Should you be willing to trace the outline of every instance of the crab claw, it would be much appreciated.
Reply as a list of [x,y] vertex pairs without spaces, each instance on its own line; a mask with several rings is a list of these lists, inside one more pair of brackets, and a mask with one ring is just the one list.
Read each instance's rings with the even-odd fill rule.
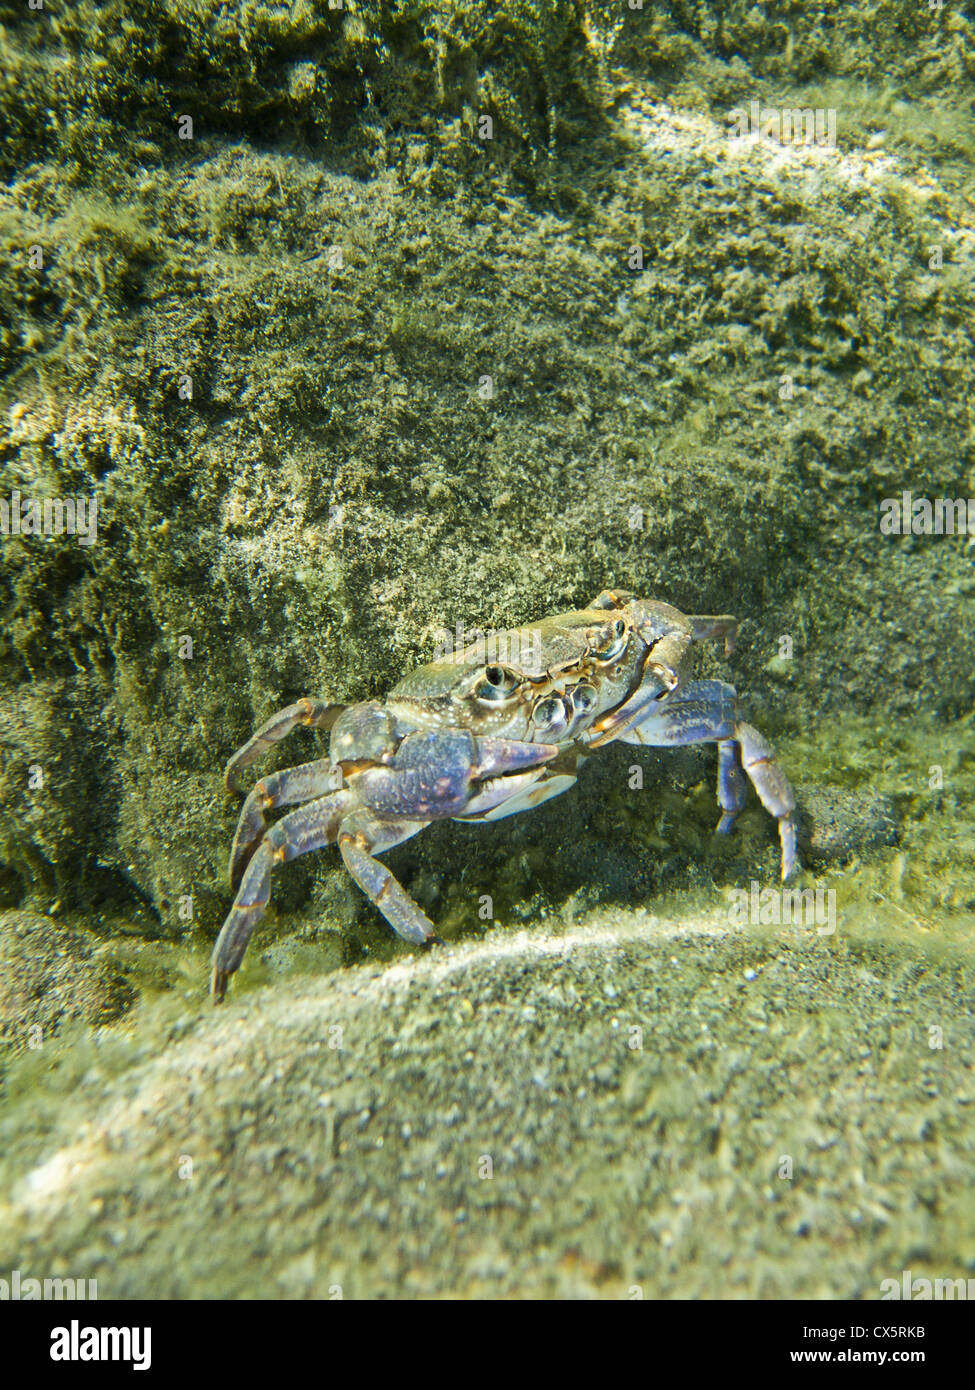
[[671,693],[679,684],[674,670],[650,661],[644,671],[641,683],[629,698],[597,720],[589,731],[581,735],[580,740],[590,748],[598,748],[618,738],[646,717],[654,702]]
[[466,729],[415,730],[401,739],[393,757],[358,770],[358,784],[361,796],[371,810],[379,814],[428,819],[461,815],[485,785],[518,774],[530,773],[558,755],[558,746],[499,739],[478,739]]
[[552,760],[561,750],[556,744],[528,743],[516,740],[489,738],[479,738],[474,740],[478,758],[471,768],[471,775],[478,780],[539,767]]
[[464,814],[456,818],[495,819],[542,802],[574,782],[574,777],[557,779],[558,785],[543,788],[539,781],[544,766],[562,751],[557,745],[531,744],[513,740],[495,739],[478,739],[477,744],[481,759],[473,773],[477,781],[464,808]]

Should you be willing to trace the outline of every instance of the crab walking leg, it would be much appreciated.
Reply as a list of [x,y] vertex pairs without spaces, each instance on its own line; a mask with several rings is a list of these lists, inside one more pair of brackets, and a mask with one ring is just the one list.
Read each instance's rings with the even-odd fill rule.
[[258,759],[264,752],[286,736],[297,726],[330,729],[338,717],[346,707],[304,697],[296,703],[272,715],[230,759],[225,770],[225,784],[228,790],[236,790],[236,776],[242,769]]
[[[736,722],[734,744],[743,768],[767,811],[777,819],[782,852],[781,878],[787,880],[797,865],[796,829],[792,814],[795,808],[795,798],[788,779],[775,762],[772,746],[753,726],[743,722]],[[723,808],[723,814],[718,828],[723,834],[728,831],[738,808],[728,809]]]
[[271,889],[271,870],[276,865],[336,841],[342,817],[348,809],[351,797],[347,791],[338,791],[322,797],[286,815],[266,833],[246,868],[234,903],[222,927],[211,957],[211,994],[217,1004],[223,999],[229,977],[238,969],[251,936],[266,911]]
[[734,653],[738,629],[738,621],[733,615],[689,615],[688,620],[691,625],[693,641],[700,642],[720,638],[724,638],[724,654],[726,658]]
[[342,789],[344,781],[341,771],[333,767],[327,759],[320,759],[269,775],[256,783],[247,797],[242,807],[229,858],[229,879],[231,888],[236,891],[243,873],[266,829],[265,811],[277,807],[317,799],[330,792]]
[[[339,848],[347,870],[360,888],[379,910],[399,936],[414,944],[421,944],[435,936],[436,929],[433,923],[406,892],[387,867],[374,858],[363,842],[365,837],[343,833],[339,839]],[[384,844],[382,848],[392,847]]]
[[623,742],[653,746],[677,746],[700,742],[717,742],[719,751],[718,799],[722,814],[717,831],[727,834],[745,801],[745,772],[768,813],[777,819],[782,852],[781,875],[785,881],[797,865],[795,824],[792,815],[796,804],[789,781],[774,761],[772,746],[754,727],[737,719],[737,697],[733,686],[721,681],[692,682],[671,696],[657,702],[640,722],[625,729],[618,737]]
[[716,831],[722,834],[730,832],[737,815],[743,808],[747,799],[747,785],[740,761],[737,744],[731,738],[717,742],[719,759],[717,794],[722,816]]

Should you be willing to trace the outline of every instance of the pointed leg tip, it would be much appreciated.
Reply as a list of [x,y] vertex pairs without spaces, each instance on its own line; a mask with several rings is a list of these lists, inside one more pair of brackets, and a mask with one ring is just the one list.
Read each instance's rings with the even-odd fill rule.
[[794,845],[788,845],[783,848],[781,864],[781,878],[784,883],[801,869],[801,862],[796,853]]
[[782,848],[781,877],[783,883],[802,867],[797,854],[795,823],[790,819],[784,819],[779,822],[780,839]]

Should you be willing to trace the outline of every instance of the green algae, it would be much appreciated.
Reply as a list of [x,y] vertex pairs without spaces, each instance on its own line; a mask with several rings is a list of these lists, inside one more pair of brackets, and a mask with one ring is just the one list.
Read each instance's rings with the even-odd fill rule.
[[[734,677],[771,730],[846,706],[905,714],[925,704],[957,716],[972,705],[970,566],[959,541],[878,540],[875,503],[903,482],[908,459],[922,459],[932,493],[964,494],[966,361],[950,359],[952,304],[931,350],[951,363],[943,410],[913,415],[839,378],[811,365],[797,420],[774,401],[776,380],[797,368],[794,327],[777,352],[767,344],[722,352],[730,327],[691,341],[680,302],[708,292],[727,302],[729,267],[685,285],[670,252],[621,313],[628,283],[591,230],[586,245],[560,221],[529,242],[530,211],[484,210],[490,221],[465,250],[467,215],[424,199],[397,202],[393,184],[354,186],[317,174],[292,240],[315,246],[320,213],[344,251],[345,269],[323,283],[319,270],[234,249],[240,232],[204,230],[199,263],[178,249],[194,218],[211,216],[195,185],[174,202],[172,230],[152,238],[170,251],[146,282],[152,317],[136,326],[101,305],[83,332],[98,360],[113,360],[115,333],[131,338],[133,354],[100,392],[53,385],[53,364],[18,380],[6,475],[11,483],[91,490],[100,500],[107,543],[91,555],[17,546],[4,642],[7,672],[63,680],[85,723],[95,702],[111,709],[118,735],[98,768],[80,751],[69,769],[83,803],[117,806],[116,862],[150,897],[175,901],[197,849],[158,865],[189,794],[193,819],[213,823],[213,858],[231,817],[206,783],[214,771],[212,736],[220,729],[225,751],[273,707],[313,687],[347,700],[382,691],[397,670],[429,655],[432,629],[461,620],[500,626],[585,600],[606,581],[664,595],[688,609],[736,608],[747,627]],[[265,155],[246,177],[239,155],[219,157],[206,178],[266,191],[280,212],[302,184],[302,173]],[[908,339],[888,331],[856,365],[868,371],[884,360],[900,394],[922,395],[931,369],[907,366]],[[786,685],[763,671],[783,631],[798,641],[797,678]],[[216,371],[199,338],[201,285],[226,348]],[[404,235],[395,268],[378,255],[379,228],[395,206]],[[695,185],[683,191],[685,221],[709,217],[707,196]],[[852,300],[857,275],[883,271],[879,257],[846,270],[836,259]],[[174,401],[184,367],[204,399],[200,405]],[[67,787],[42,813],[77,821]],[[574,299],[590,302],[592,323],[566,329]],[[495,405],[480,401],[476,385],[485,372],[498,378]],[[777,283],[794,255],[786,238],[767,278]],[[38,593],[60,593],[54,632]],[[182,634],[195,638],[193,662],[177,658]],[[155,868],[136,862],[151,833]],[[513,285],[502,317],[494,285]],[[729,304],[721,316],[747,317],[749,304]],[[429,576],[423,587],[403,584],[411,571]],[[803,354],[814,362],[815,318]],[[721,258],[712,227],[708,258]],[[735,592],[728,576],[751,576]]]
[[[855,715],[964,717],[973,701],[972,570],[963,539],[879,538],[877,501],[912,481],[949,496],[970,491],[972,367],[962,324],[973,299],[964,192],[957,176],[968,124],[931,149],[953,104],[953,69],[924,49],[921,101],[909,113],[893,94],[908,74],[888,45],[907,11],[879,6],[869,48],[855,41],[827,84],[794,99],[842,102],[841,138],[862,166],[853,181],[821,171],[785,183],[757,154],[730,166],[719,126],[688,132],[653,100],[684,100],[672,57],[712,96],[700,112],[802,79],[803,19],[790,20],[792,62],[773,57],[779,29],[731,6],[715,28],[705,9],[613,25],[598,7],[513,8],[495,22],[473,5],[446,18],[438,7],[302,13],[289,40],[277,11],[244,6],[237,56],[207,6],[129,11],[129,38],[159,20],[158,87],[141,82],[149,55],[119,72],[107,20],[95,15],[91,58],[76,55],[79,16],[57,16],[50,33],[75,57],[64,65],[62,117],[45,138],[83,131],[92,96],[144,114],[207,73],[221,80],[201,89],[223,122],[245,122],[247,81],[272,87],[301,47],[334,32],[315,61],[341,61],[348,84],[372,84],[365,124],[387,151],[366,173],[328,119],[322,127],[334,164],[220,143],[212,131],[192,141],[120,146],[70,175],[40,161],[18,169],[4,216],[7,395],[6,484],[97,497],[106,541],[90,552],[6,541],[3,881],[7,901],[64,902],[140,919],[158,933],[185,934],[177,904],[192,895],[196,923],[212,932],[226,905],[219,872],[234,813],[215,783],[219,758],[272,708],[313,688],[347,700],[382,693],[392,674],[429,655],[430,633],[456,620],[504,625],[583,601],[607,582],[665,596],[687,609],[735,609],[745,625],[732,675],[765,730],[792,733]],[[465,55],[506,89],[506,119],[479,163],[469,134],[446,118]],[[520,116],[514,75],[558,68],[542,130]],[[362,53],[395,51],[388,19],[409,55],[416,129],[389,120],[405,101],[403,61],[371,70]],[[577,117],[593,121],[585,146],[553,144],[554,117],[581,89],[589,94]],[[840,781],[815,757],[818,735],[800,745],[795,781]],[[314,870],[295,865],[279,890],[284,906],[306,895]],[[45,51],[38,32],[13,24],[6,37],[34,62]],[[705,840],[704,812],[675,866],[686,877]],[[48,768],[47,794],[24,798],[28,766]],[[45,249],[43,273],[24,269],[23,240]],[[501,25],[512,68],[487,62]],[[450,197],[437,170],[450,167],[466,198]],[[884,148],[859,156],[871,120]],[[579,63],[553,64],[574,35]],[[934,872],[943,828],[929,816]],[[775,654],[783,633],[797,648],[789,663]],[[968,32],[951,20],[955,63]],[[932,244],[945,252],[940,273],[927,269]],[[628,269],[633,245],[643,248],[643,271]],[[897,147],[897,173],[881,163]]]

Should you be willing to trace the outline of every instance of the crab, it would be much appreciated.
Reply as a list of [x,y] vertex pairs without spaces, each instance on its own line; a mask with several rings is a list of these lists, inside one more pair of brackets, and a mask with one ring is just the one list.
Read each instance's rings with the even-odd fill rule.
[[[797,868],[794,794],[765,737],[738,717],[736,689],[722,680],[686,681],[693,643],[723,637],[726,656],[732,652],[738,623],[731,615],[689,616],[667,604],[605,589],[585,608],[549,617],[527,627],[495,634],[488,652],[482,639],[413,671],[391,689],[385,700],[345,706],[307,697],[273,715],[229,761],[224,778],[234,791],[239,773],[298,726],[330,730],[330,756],[264,776],[245,798],[230,854],[229,877],[236,896],[212,952],[211,993],[219,1003],[269,902],[273,866],[336,842],[347,871],[399,936],[416,945],[435,939],[435,926],[377,857],[440,819],[487,822],[536,807],[573,786],[579,766],[590,753],[614,741],[660,747],[715,741],[718,749],[718,833],[727,833],[745,802],[749,781],[778,826],[783,881]],[[269,827],[265,812],[284,806],[297,806]]]

